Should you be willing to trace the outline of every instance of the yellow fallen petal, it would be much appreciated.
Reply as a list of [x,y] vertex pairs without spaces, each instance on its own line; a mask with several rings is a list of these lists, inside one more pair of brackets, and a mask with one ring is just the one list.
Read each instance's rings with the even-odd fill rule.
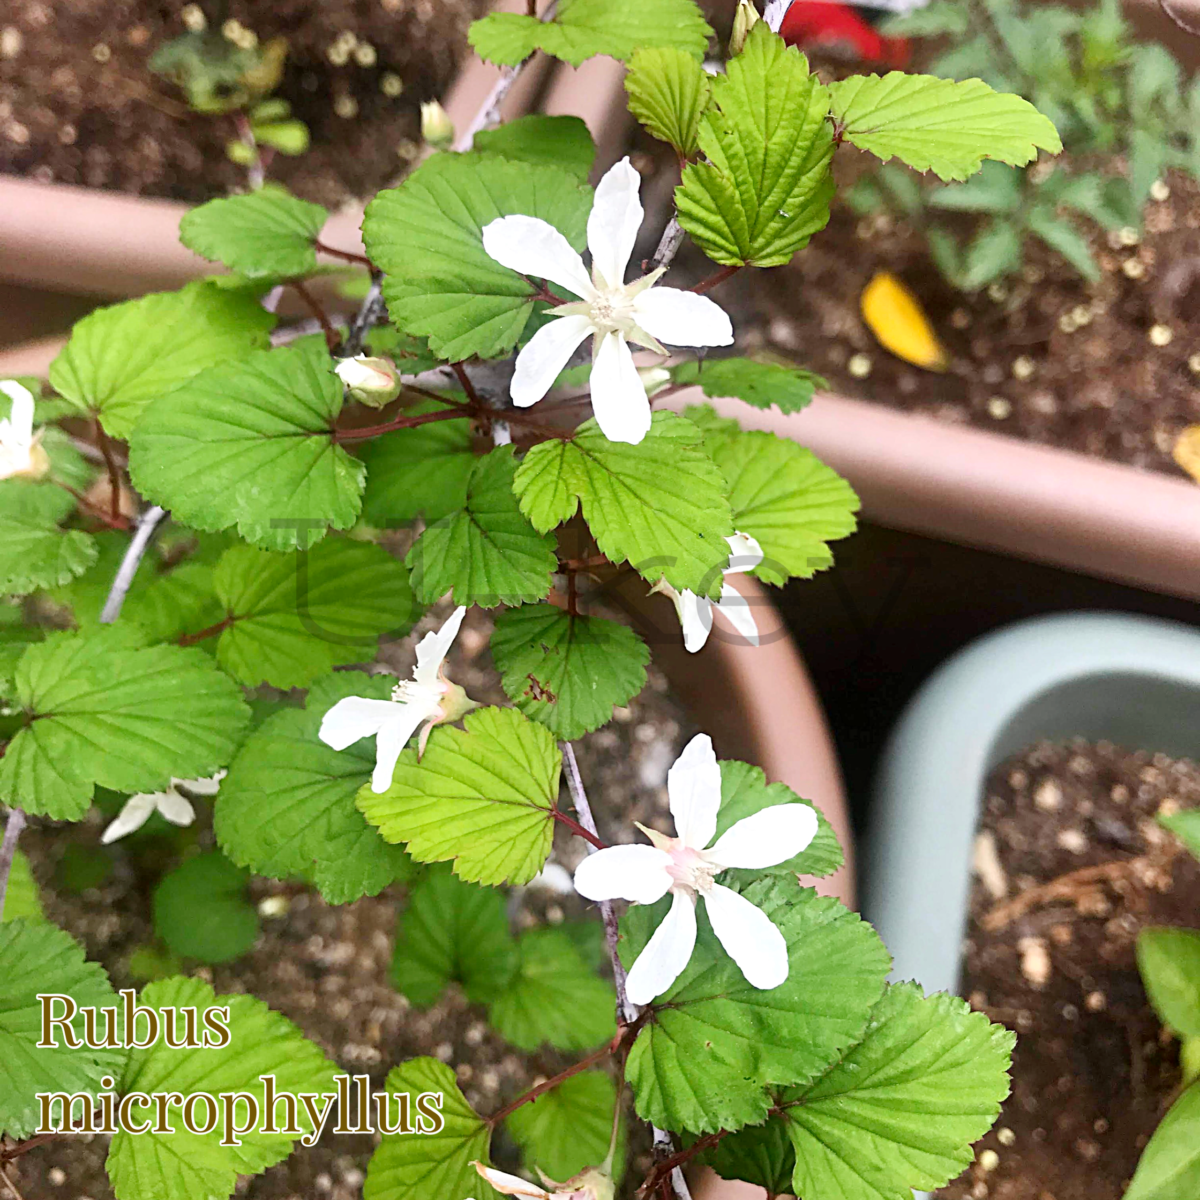
[[861,315],[878,340],[886,349],[907,362],[930,371],[945,371],[950,357],[937,337],[919,301],[903,283],[889,272],[878,272],[864,289],[860,297]]
[[1176,463],[1190,475],[1196,482],[1200,483],[1200,425],[1190,425],[1182,430],[1176,439],[1173,449],[1173,457]]

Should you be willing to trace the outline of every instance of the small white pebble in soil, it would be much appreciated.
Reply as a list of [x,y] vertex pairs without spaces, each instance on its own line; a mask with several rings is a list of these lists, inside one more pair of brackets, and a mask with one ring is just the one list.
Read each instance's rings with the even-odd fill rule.
[[334,99],[333,109],[336,115],[343,119],[352,119],[358,115],[359,108],[357,100],[349,94],[341,94]]
[[968,1003],[973,1010],[980,1011],[986,1009],[987,1005],[987,994],[980,990],[976,990],[971,992],[968,998]]
[[990,1173],[999,1165],[1000,1159],[998,1153],[994,1150],[989,1148],[982,1151],[979,1156],[978,1161],[980,1169],[986,1173]]
[[1070,926],[1065,924],[1058,924],[1051,927],[1049,931],[1049,935],[1052,942],[1056,945],[1062,946],[1070,944],[1073,939],[1073,932]]
[[1188,368],[1193,374],[1200,375],[1200,352],[1189,355],[1188,362]]
[[1102,1149],[1098,1143],[1089,1139],[1079,1138],[1075,1144],[1075,1150],[1079,1156],[1088,1162],[1095,1162],[1100,1156]]
[[1011,415],[1012,407],[1010,401],[1001,396],[992,396],[987,402],[986,408],[989,416],[996,420],[1005,420]]
[[1052,966],[1049,951],[1044,939],[1036,937],[1023,937],[1018,942],[1018,951],[1021,956],[1021,971],[1025,978],[1034,988],[1041,989],[1049,982]]
[[1095,1133],[1102,1134],[1108,1131],[1110,1127],[1109,1121],[1103,1117],[1099,1117],[1093,1123],[1093,1129]]
[[330,63],[335,66],[345,66],[349,61],[351,50],[339,40],[328,47],[326,55]]
[[1110,799],[1117,804],[1123,804],[1127,803],[1130,797],[1129,788],[1122,784],[1115,784],[1110,791]]
[[970,1194],[973,1200],[986,1200],[989,1195],[989,1188],[987,1183],[981,1180],[973,1185],[972,1189]]
[[1051,777],[1044,780],[1035,789],[1033,798],[1036,807],[1047,812],[1057,811],[1062,806],[1063,796],[1061,787],[1057,780]]
[[1173,339],[1174,335],[1173,331],[1170,326],[1160,323],[1152,326],[1148,333],[1149,340],[1155,347],[1164,347],[1170,344]]
[[1013,377],[1020,381],[1026,381],[1032,377],[1036,369],[1033,361],[1030,357],[1023,355],[1015,359],[1011,366],[1011,370]]
[[1078,1019],[1079,1013],[1077,1006],[1068,1003],[1063,1005],[1061,1009],[1061,1014],[1066,1021],[1074,1021]]
[[1059,330],[1065,333],[1072,333],[1076,331],[1079,326],[1072,313],[1067,312],[1060,315],[1057,322]]
[[867,354],[859,353],[851,356],[847,364],[847,369],[852,378],[863,379],[870,375],[873,366],[871,358]]
[[977,835],[974,843],[973,868],[980,881],[993,900],[1000,900],[1008,894],[1008,878],[999,858],[994,834],[989,830],[984,830]]
[[438,1045],[434,1050],[434,1056],[443,1062],[449,1063],[454,1054],[454,1048],[452,1043],[445,1042]]
[[354,54],[354,58],[356,63],[361,67],[368,68],[374,66],[377,60],[377,53],[375,47],[369,43],[363,42],[356,47]]
[[14,26],[5,26],[0,32],[0,58],[9,59],[15,59],[20,55],[23,45],[23,36],[20,30]]
[[1058,410],[1058,401],[1052,392],[1044,390],[1038,390],[1028,397],[1028,407],[1035,412],[1048,416],[1054,415]]
[[47,1174],[48,1180],[54,1186],[59,1187],[66,1183],[67,1177],[66,1172],[57,1167],[51,1167]]
[[199,4],[193,3],[185,5],[180,14],[184,27],[194,33],[203,32],[207,26],[207,20],[204,12]]
[[1085,998],[1085,1008],[1090,1012],[1101,1012],[1106,1008],[1107,1000],[1105,993],[1098,991],[1091,991]]
[[1122,271],[1129,279],[1141,279],[1145,274],[1145,266],[1137,257],[1126,259],[1122,264]]
[[949,320],[952,327],[959,330],[965,330],[970,326],[972,319],[970,312],[966,309],[961,307],[953,310],[950,316]]
[[1171,191],[1169,186],[1163,179],[1158,179],[1151,185],[1150,192],[1150,197],[1157,202],[1164,202],[1170,197]]
[[1007,285],[1001,282],[994,282],[987,287],[987,295],[994,303],[1002,303],[1008,299],[1010,293]]
[[110,61],[112,56],[111,48],[106,43],[100,43],[92,48],[92,57],[97,63],[104,64]]
[[997,1139],[1002,1146],[1009,1147],[1015,1143],[1016,1137],[1014,1131],[1010,1128],[1002,1126],[998,1128],[996,1133]]
[[545,915],[546,922],[551,925],[558,925],[562,924],[565,918],[564,910],[558,905],[551,905],[546,908]]
[[1092,309],[1089,305],[1079,304],[1074,307],[1071,311],[1072,318],[1078,327],[1084,327],[1091,323],[1094,314]]
[[1074,828],[1068,828],[1060,831],[1056,838],[1056,844],[1061,848],[1073,854],[1083,853],[1088,847],[1088,840],[1086,836],[1081,830]]
[[284,916],[289,910],[290,905],[288,897],[284,895],[272,895],[263,898],[258,905],[258,914],[265,918],[276,918]]
[[1139,231],[1135,228],[1131,226],[1122,227],[1118,232],[1118,238],[1121,246],[1131,247],[1139,244],[1141,237]]
[[1176,798],[1168,797],[1161,802],[1157,810],[1157,816],[1171,816],[1177,814],[1181,808],[1180,802]]
[[356,1167],[349,1167],[343,1171],[342,1178],[343,1183],[352,1189],[357,1189],[361,1187],[365,1179],[364,1173]]
[[1009,773],[1008,781],[1010,786],[1016,791],[1022,791],[1028,784],[1028,774],[1020,769],[1016,769]]
[[402,77],[394,72],[385,72],[381,77],[379,86],[382,93],[390,98],[396,98],[402,94],[404,87]]
[[322,1172],[315,1177],[314,1184],[318,1191],[328,1192],[333,1188],[333,1182],[332,1177],[327,1173]]

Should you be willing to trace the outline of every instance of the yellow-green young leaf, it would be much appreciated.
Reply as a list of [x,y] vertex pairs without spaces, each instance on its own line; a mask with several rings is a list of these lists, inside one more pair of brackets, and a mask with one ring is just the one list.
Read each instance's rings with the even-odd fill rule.
[[494,1029],[518,1048],[531,1053],[544,1043],[563,1051],[589,1051],[614,1037],[616,993],[611,985],[593,973],[568,934],[561,929],[547,928],[526,931],[518,941],[516,971],[504,987],[495,989],[488,1020]]
[[412,749],[402,752],[389,790],[378,795],[365,785],[358,795],[358,807],[389,843],[406,842],[410,855],[419,862],[454,861],[454,872],[461,878],[490,885],[527,883],[542,867],[550,851],[554,824],[551,813],[558,796],[561,755],[550,731],[531,722],[514,709],[486,708],[466,716],[463,730],[444,726],[434,729],[422,758]]
[[60,586],[86,571],[95,561],[97,553],[95,538],[79,530],[62,530],[54,523],[35,518],[19,519],[0,516],[0,595],[23,595],[39,589]]
[[806,58],[760,22],[751,30],[742,53],[730,61],[726,75],[712,79],[712,102],[701,124],[699,140],[705,161],[688,165],[675,195],[681,224],[710,258],[725,265],[784,265],[828,221],[833,185],[829,167],[834,146],[828,122],[828,91],[810,71]]
[[76,324],[65,348],[49,367],[50,384],[62,395],[82,408],[98,413],[105,430],[113,436],[127,439],[149,403],[168,395],[206,368],[244,358],[251,350],[265,347],[275,320],[250,293],[199,280],[175,292],[158,293],[97,310]]
[[532,164],[552,165],[569,172],[585,183],[592,168],[596,152],[595,143],[584,121],[576,116],[531,114],[506,123],[494,129],[480,130],[474,135],[473,149]]
[[843,1200],[911,1200],[911,1190],[940,1188],[972,1162],[971,1145],[991,1127],[1010,1088],[1008,1073],[1015,1036],[957,998],[942,993],[926,998],[916,984],[891,985],[873,1012],[863,1039],[811,1085],[785,1092],[779,1097],[796,1155],[794,1193]]
[[674,47],[700,60],[713,33],[693,0],[561,0],[553,20],[546,21],[520,14],[494,13],[472,24],[469,35],[472,46],[482,58],[504,65],[516,65],[539,48],[576,66],[598,53],[627,61],[636,50],[646,47]]
[[545,441],[529,451],[517,472],[514,485],[522,510],[539,530],[549,530],[571,518],[580,507],[600,550],[613,562],[627,561],[651,583],[664,577],[673,587],[711,596],[720,589],[722,567],[728,562],[727,536],[734,532],[724,479],[701,444],[700,431],[690,422],[670,412],[655,412],[649,434],[637,445],[607,441],[593,418],[582,424],[573,439]]
[[[185,1104],[194,1096],[205,1095],[214,1099],[192,1102],[193,1124],[216,1116],[212,1132],[201,1134],[186,1130],[179,1104],[167,1108],[172,1133],[121,1131],[113,1138],[105,1165],[117,1200],[222,1200],[233,1193],[238,1177],[258,1174],[289,1156],[297,1137],[293,1133],[263,1133],[261,1121],[248,1133],[232,1135],[217,1097],[225,1093],[248,1092],[263,1110],[264,1086],[259,1077],[273,1074],[276,1093],[334,1093],[335,1066],[294,1024],[250,995],[216,995],[211,987],[198,979],[176,977],[149,984],[139,996],[139,1005],[156,1010],[160,1022],[174,1021],[174,1040],[183,1042],[185,1013],[196,1010],[196,1027],[203,1037],[208,1009],[228,1008],[229,1043],[221,1047],[172,1049],[162,1037],[150,1049],[130,1049],[117,1089],[120,1094],[180,1093]],[[132,1122],[152,1124],[155,1114],[152,1104],[131,1104]],[[310,1136],[314,1127],[303,1106],[297,1103],[298,1128]],[[239,1125],[246,1123],[248,1103],[240,1100],[233,1113]],[[220,1145],[224,1137],[237,1137],[239,1145]],[[286,1128],[282,1103],[277,1128]]]
[[1200,930],[1166,927],[1147,927],[1138,932],[1137,953],[1139,969],[1148,994],[1157,1014],[1164,1024],[1181,1037],[1200,1037]]
[[[62,1092],[92,1096],[99,1092],[102,1077],[118,1073],[126,1051],[67,1047],[61,1028],[55,1031],[56,1048],[36,1049],[41,1027],[40,993],[69,994],[80,1008],[115,1005],[119,1002],[102,967],[85,960],[84,951],[67,933],[42,920],[12,919],[0,924],[0,1132],[18,1140],[30,1136],[39,1125],[39,1093]],[[80,1010],[70,1024],[77,1040],[83,1038],[83,1014]],[[81,1100],[74,1105],[77,1116],[81,1105],[90,1113],[92,1105]],[[106,1018],[99,1016],[97,1028],[103,1034]],[[56,1015],[63,1015],[62,1005],[56,1005]]]
[[512,447],[503,446],[476,460],[467,487],[465,507],[429,526],[409,551],[406,561],[412,573],[412,588],[423,602],[432,603],[450,589],[456,604],[489,607],[537,600],[548,595],[557,561],[552,537],[535,529],[520,509],[512,487],[516,470]]
[[1200,859],[1200,810],[1188,810],[1174,814],[1158,817],[1159,822],[1179,838],[1192,855]]
[[649,651],[642,639],[629,627],[602,618],[574,616],[548,603],[509,609],[498,616],[490,647],[506,693],[525,715],[546,726],[559,737],[570,741],[611,721],[614,706],[627,704],[645,685]]
[[671,145],[685,158],[691,158],[697,151],[700,122],[711,95],[710,78],[696,58],[674,47],[638,49],[632,57],[625,81],[630,110],[653,136]]
[[301,276],[316,270],[317,264],[314,243],[328,217],[326,208],[294,197],[281,187],[269,185],[251,193],[212,200],[186,213],[180,223],[180,239],[185,246],[207,259],[220,262],[244,276]]
[[[7,922],[19,919],[34,921],[44,919],[38,888],[27,857],[18,848],[13,855],[0,920]],[[0,837],[3,831],[0,827]]]
[[1193,1200],[1200,1192],[1200,1081],[1187,1088],[1166,1114],[1143,1152],[1133,1179],[1125,1195],[1125,1200]]
[[407,1094],[410,1128],[428,1129],[429,1119],[421,1119],[418,1103],[420,1097],[431,1094],[442,1097],[440,1112],[444,1125],[438,1133],[385,1133],[370,1162],[363,1190],[365,1200],[499,1200],[499,1194],[479,1176],[472,1164],[474,1160],[488,1164],[490,1131],[484,1120],[473,1110],[458,1087],[454,1069],[435,1058],[414,1058],[391,1070],[384,1085],[390,1106],[388,1121],[394,1126],[400,1119],[401,1111],[395,1097]]
[[308,339],[288,348],[251,353],[225,366],[211,368],[146,410],[130,443],[130,473],[140,493],[171,510],[175,518],[197,529],[213,531],[235,527],[246,540],[267,549],[307,548],[323,538],[329,526],[342,530],[353,526],[360,508],[365,469],[332,436],[333,423],[342,409],[343,389],[322,339]]
[[259,932],[258,913],[245,896],[250,873],[234,864],[222,854],[214,851],[190,858],[162,878],[153,895],[154,930],[173,954],[211,964],[228,962],[244,954],[254,944]]
[[854,76],[831,84],[832,113],[843,138],[886,162],[894,156],[916,170],[933,172],[943,180],[964,180],[979,169],[985,157],[1020,167],[1035,159],[1039,147],[1056,154],[1063,148],[1054,124],[1021,96],[997,92],[977,78],[959,81],[895,71],[883,76]]
[[233,676],[251,687],[266,682],[280,688],[302,687],[341,664],[372,660],[380,636],[401,637],[411,626],[415,613],[407,573],[401,564],[376,545],[329,538],[307,551],[276,553],[238,545],[226,552],[216,567],[213,584],[226,614],[226,625],[217,645],[218,662]]

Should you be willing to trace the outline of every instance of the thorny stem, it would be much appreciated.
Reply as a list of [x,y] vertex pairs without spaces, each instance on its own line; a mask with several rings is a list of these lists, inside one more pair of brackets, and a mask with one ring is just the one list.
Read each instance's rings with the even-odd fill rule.
[[320,324],[326,340],[328,348],[332,350],[339,342],[340,338],[324,309],[303,280],[296,278],[287,282],[300,297]]
[[741,264],[726,266],[714,274],[696,284],[689,291],[698,294],[703,294],[730,278],[741,270]]
[[110,440],[100,424],[99,417],[94,417],[93,424],[95,439],[104,459],[110,487],[110,519],[114,523],[121,519],[120,506],[121,487],[120,482],[120,471],[115,459]]
[[101,623],[110,624],[118,619],[126,596],[142,559],[158,526],[167,515],[167,511],[156,504],[143,512],[138,518],[136,530],[119,568],[99,618]]
[[550,810],[551,816],[562,824],[573,833],[587,841],[593,849],[606,849],[606,845],[596,834],[590,831],[558,808]]
[[332,247],[316,239],[313,244],[316,251],[354,264],[371,267],[371,262],[366,256]]
[[5,899],[18,839],[26,824],[26,814],[21,808],[13,808],[9,811],[2,844],[0,842],[0,920],[3,916]]

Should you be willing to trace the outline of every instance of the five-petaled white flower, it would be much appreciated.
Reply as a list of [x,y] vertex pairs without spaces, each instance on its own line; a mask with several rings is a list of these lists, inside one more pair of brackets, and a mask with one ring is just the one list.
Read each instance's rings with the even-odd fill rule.
[[526,408],[543,398],[582,341],[593,335],[593,364],[590,381],[593,410],[600,428],[609,440],[638,444],[652,424],[649,400],[628,345],[629,341],[662,354],[668,353],[661,343],[694,347],[731,345],[734,338],[729,316],[714,301],[695,293],[656,285],[665,267],[626,285],[625,276],[644,214],[639,196],[640,176],[626,157],[607,172],[597,187],[586,234],[593,261],[590,279],[581,257],[558,230],[544,220],[524,215],[503,216],[483,229],[483,247],[494,260],[513,270],[557,284],[581,299],[549,309],[555,318],[540,329],[518,355],[510,394],[515,405]]
[[548,1187],[541,1187],[522,1178],[496,1169],[476,1161],[472,1163],[479,1175],[497,1191],[503,1194],[520,1197],[524,1200],[612,1200],[614,1189],[610,1173],[603,1167],[588,1168],[565,1183],[556,1183],[542,1176]]
[[10,400],[9,416],[0,420],[0,480],[19,477],[41,478],[49,467],[49,459],[33,432],[34,398],[29,390],[14,380],[0,381],[0,392]]
[[319,732],[320,739],[337,751],[343,750],[364,737],[376,736],[376,763],[372,778],[372,792],[383,793],[391,785],[395,766],[401,752],[418,727],[423,725],[417,752],[422,754],[432,726],[458,719],[477,706],[459,685],[451,683],[444,675],[444,660],[460,628],[466,609],[460,605],[439,630],[426,634],[416,648],[416,665],[411,680],[402,681],[395,686],[390,701],[351,696],[339,701],[325,713]]
[[703,897],[713,932],[751,985],[765,991],[781,985],[788,976],[787,945],[781,932],[762,911],[737,892],[715,882],[715,875],[728,868],[767,868],[788,860],[809,846],[819,827],[814,808],[798,803],[770,806],[735,823],[712,845],[721,797],[721,772],[708,735],[695,736],[668,772],[669,805],[679,836],[672,838],[639,825],[654,845],[621,845],[598,850],[576,868],[575,887],[582,896],[597,901],[621,898],[643,904],[653,904],[669,891],[674,895],[671,908],[634,963],[626,981],[629,1001],[643,1006],[665,991],[684,970],[694,949],[697,931],[695,908],[698,897]]
[[[695,654],[705,645],[713,624],[713,609],[720,611],[738,633],[754,646],[760,644],[757,625],[748,600],[731,584],[723,582],[719,599],[715,602],[688,590],[678,591],[663,579],[650,590],[665,595],[673,601],[681,624],[686,650]],[[750,535],[737,533],[726,539],[730,547],[730,559],[723,571],[725,577],[750,571],[762,562],[764,555],[759,543]]]
[[197,796],[215,796],[226,773],[223,769],[210,778],[187,780],[172,778],[167,789],[160,792],[135,794],[128,799],[119,814],[103,833],[101,843],[107,844],[124,837],[140,828],[156,810],[170,823],[181,827],[190,825],[195,820],[195,811],[188,797],[178,791],[181,786]]

